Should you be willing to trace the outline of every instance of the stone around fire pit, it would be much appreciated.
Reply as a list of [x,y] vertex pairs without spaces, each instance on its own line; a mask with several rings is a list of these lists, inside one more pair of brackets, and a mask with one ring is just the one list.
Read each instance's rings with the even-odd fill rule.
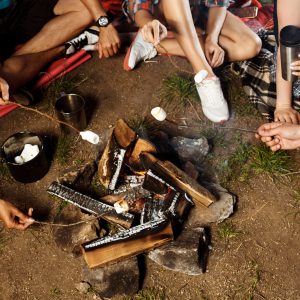
[[209,225],[211,223],[220,223],[226,219],[232,214],[234,210],[234,206],[236,202],[236,197],[228,192],[228,191],[217,184],[213,184],[213,188],[219,193],[220,198],[216,202],[212,204],[207,208],[198,206],[193,208],[190,212],[189,216],[186,223],[186,227],[195,228]]
[[182,162],[190,161],[193,163],[197,165],[201,163],[206,157],[209,151],[209,145],[207,139],[203,137],[196,139],[192,139],[178,136],[171,139],[170,142],[174,149],[177,153],[179,157]]
[[[56,243],[59,248],[77,257],[81,255],[80,245],[83,243],[98,237],[97,233],[98,229],[98,222],[96,218],[95,220],[84,223],[79,225],[68,227],[57,227],[53,232],[54,238]],[[67,205],[69,206],[65,207],[61,214],[56,217],[54,221],[56,223],[68,224],[80,221],[88,220],[94,216],[82,213],[80,209],[72,205]]]
[[112,265],[105,266],[105,267],[89,269],[87,266],[84,267],[82,276],[82,280],[91,284],[93,291],[101,297],[105,298],[109,298],[117,296],[129,296],[134,294],[138,291],[139,287],[140,274],[139,273],[138,261],[136,257],[128,259]]
[[206,270],[206,266],[209,249],[208,240],[209,240],[204,229],[202,228],[187,228],[182,231],[177,239],[169,244],[151,251],[148,255],[149,258],[158,264],[168,269],[179,272],[189,275],[199,275],[203,274]]

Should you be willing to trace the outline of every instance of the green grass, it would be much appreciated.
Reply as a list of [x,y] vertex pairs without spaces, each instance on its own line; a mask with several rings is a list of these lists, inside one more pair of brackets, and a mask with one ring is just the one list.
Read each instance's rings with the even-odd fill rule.
[[165,293],[162,291],[157,289],[151,288],[145,288],[137,293],[135,296],[131,297],[126,297],[122,299],[124,300],[162,300],[166,299]]
[[240,232],[236,229],[236,227],[233,223],[229,222],[224,222],[226,223],[223,223],[218,226],[218,231],[217,229],[218,235],[219,237],[225,240],[225,243],[228,244],[229,240],[232,238],[236,237]]
[[233,154],[226,160],[221,161],[221,164],[217,166],[218,171],[221,184],[226,187],[231,182],[236,180],[242,182],[248,182],[253,177],[260,174],[267,175],[271,180],[288,178],[287,174],[291,172],[292,162],[291,158],[286,151],[282,151],[272,152],[269,148],[264,145],[249,145],[241,142]]
[[188,78],[182,77],[175,73],[172,74],[164,80],[163,85],[160,91],[160,96],[162,103],[166,106],[171,106],[177,111],[183,111],[193,103],[199,103],[199,99],[197,91],[195,85],[194,81]]
[[143,133],[152,134],[156,133],[158,129],[158,127],[155,123],[154,120],[146,117],[134,116],[136,117],[129,118],[126,122],[130,128],[136,132],[140,135],[143,135]]
[[229,69],[225,69],[221,75],[221,79],[224,86],[224,90],[227,94],[226,96],[233,108],[233,111],[239,116],[252,116],[259,117],[260,115],[253,105],[248,101],[248,97],[243,88],[241,78],[235,74]]
[[66,165],[69,161],[71,157],[75,146],[75,142],[74,138],[63,135],[61,135],[58,140],[55,155],[55,161],[56,159],[58,163],[62,165]]
[[292,162],[291,158],[286,151],[280,151],[272,152],[269,148],[264,145],[260,145],[252,147],[251,152],[251,159],[252,161],[250,166],[253,171],[257,174],[264,174],[268,175],[272,179],[274,179],[291,172]]
[[61,93],[73,93],[77,90],[75,89],[87,80],[87,78],[85,77],[74,77],[70,75],[66,75],[56,80],[48,86],[42,91],[42,97],[44,100],[41,105],[44,105],[46,110],[48,110],[53,107],[55,102],[61,95]]

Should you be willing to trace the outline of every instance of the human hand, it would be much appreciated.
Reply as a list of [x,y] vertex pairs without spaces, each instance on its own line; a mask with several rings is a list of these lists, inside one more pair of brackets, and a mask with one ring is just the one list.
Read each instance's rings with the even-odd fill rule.
[[161,23],[157,20],[155,20],[157,19],[153,20],[144,25],[141,30],[144,41],[151,43],[155,46],[157,46],[161,41],[167,37],[167,28]]
[[274,122],[270,123],[264,124],[258,128],[256,138],[259,139],[267,145],[272,151],[276,151],[281,149],[284,150],[296,149],[296,148],[300,147],[300,125],[282,122]]
[[100,30],[99,35],[98,49],[99,53],[100,60],[103,56],[107,58],[113,56],[118,53],[121,43],[118,32],[112,24],[110,24],[106,27],[102,27]]
[[28,211],[28,217],[24,214],[18,209],[13,205],[8,202],[5,201],[0,199],[0,220],[2,220],[7,228],[13,228],[21,230],[24,230],[34,222],[34,219],[31,218],[33,209],[31,207]]
[[283,107],[277,107],[274,113],[274,121],[277,122],[285,122],[289,123],[298,124],[300,119],[300,115],[297,111],[290,107],[285,108]]
[[205,54],[208,61],[211,67],[215,68],[223,64],[225,55],[225,51],[219,46],[217,42],[212,39],[208,37],[207,37],[205,42],[204,49]]
[[9,86],[7,82],[2,78],[0,76],[0,105],[5,105],[6,103],[4,102],[9,101]]
[[[300,59],[299,60],[292,63],[291,66],[292,74],[299,77],[300,75]],[[300,58],[300,54],[297,56]]]

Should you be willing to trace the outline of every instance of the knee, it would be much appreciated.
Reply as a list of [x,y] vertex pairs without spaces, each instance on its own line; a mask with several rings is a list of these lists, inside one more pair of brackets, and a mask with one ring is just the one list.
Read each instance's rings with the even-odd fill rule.
[[253,36],[245,38],[237,49],[238,55],[240,60],[245,60],[250,59],[256,56],[260,52],[262,45],[261,39],[256,35],[253,35]]

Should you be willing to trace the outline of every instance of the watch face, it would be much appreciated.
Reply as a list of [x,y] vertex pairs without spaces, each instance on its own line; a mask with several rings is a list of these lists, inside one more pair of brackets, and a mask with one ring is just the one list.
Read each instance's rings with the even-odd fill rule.
[[108,25],[109,22],[107,17],[105,16],[103,16],[98,19],[98,23],[100,27],[104,27]]

